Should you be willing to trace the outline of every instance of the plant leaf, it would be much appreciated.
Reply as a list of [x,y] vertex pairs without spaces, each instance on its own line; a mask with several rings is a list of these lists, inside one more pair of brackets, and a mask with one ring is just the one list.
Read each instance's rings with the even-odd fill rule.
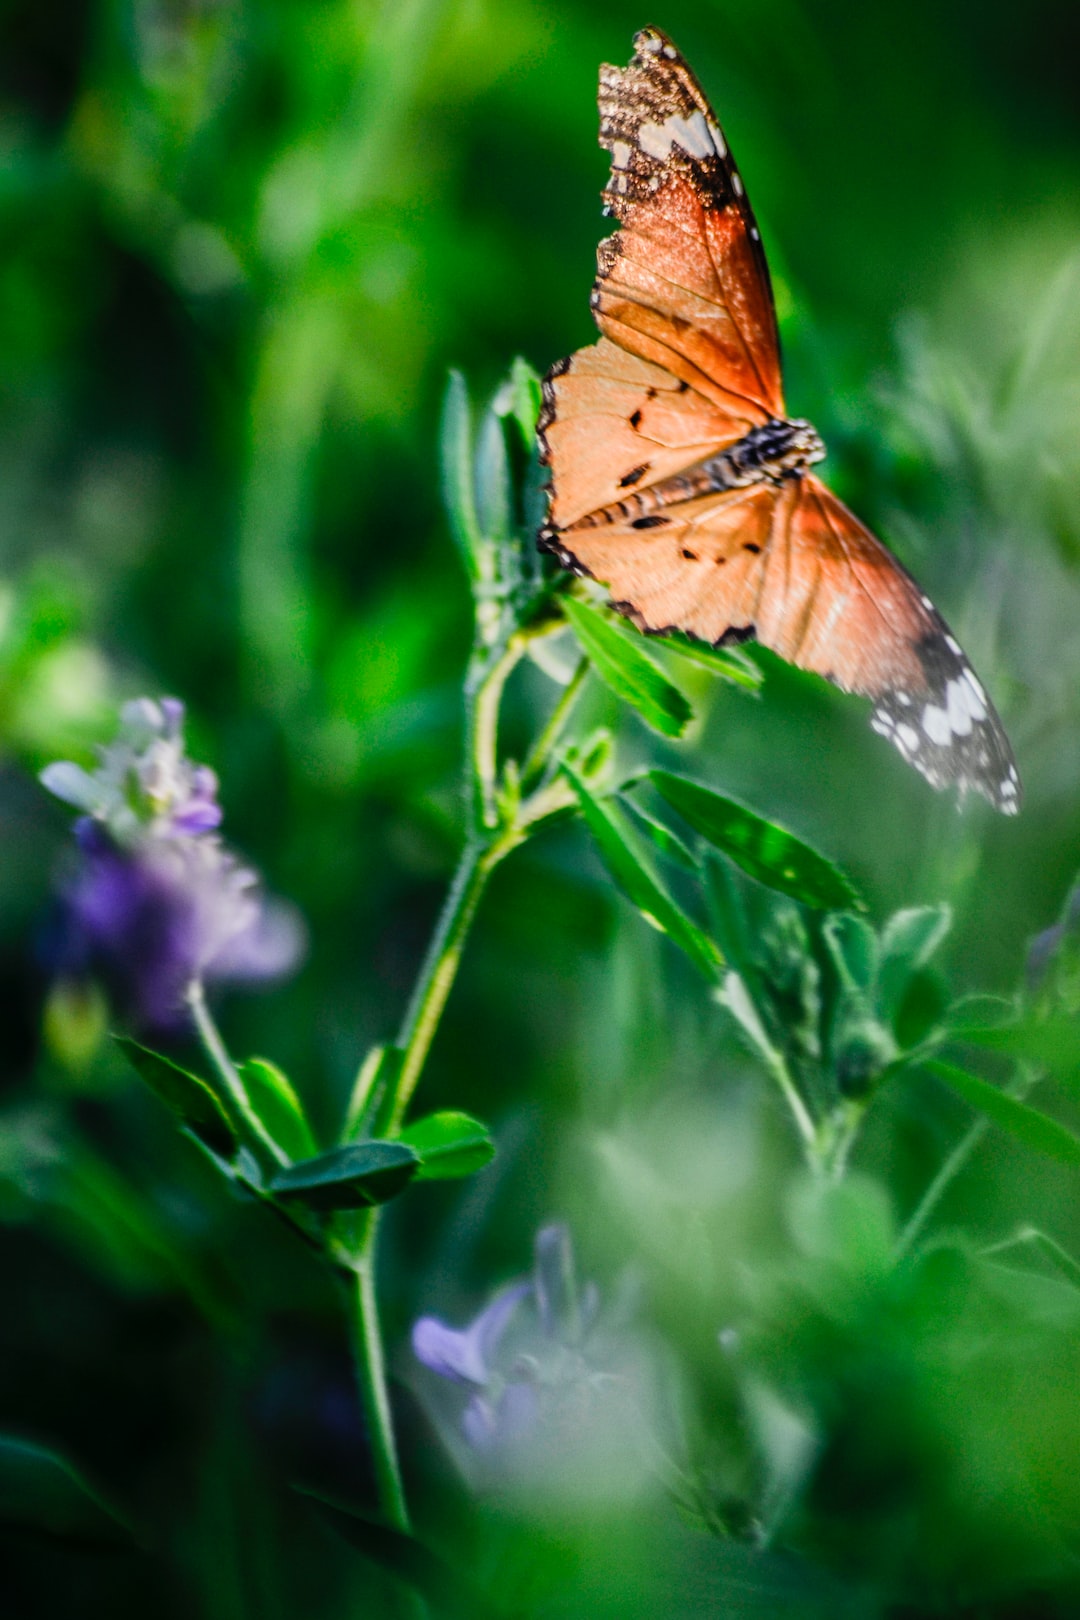
[[285,1074],[269,1060],[254,1057],[239,1065],[238,1072],[252,1106],[270,1135],[290,1159],[305,1159],[317,1154],[317,1145],[297,1094]]
[[610,617],[581,601],[566,596],[562,605],[576,636],[601,679],[618,697],[632,706],[651,728],[668,737],[680,737],[693,717],[693,711],[688,701],[642,648],[640,636],[619,626]]
[[496,1149],[489,1132],[482,1123],[462,1112],[445,1111],[429,1115],[411,1124],[401,1132],[398,1139],[413,1149],[421,1161],[415,1179],[449,1179],[467,1176],[483,1168],[493,1159]]
[[923,1064],[925,1068],[993,1122],[1036,1151],[1073,1167],[1080,1168],[1080,1138],[1055,1120],[984,1081],[951,1064],[938,1059],[930,1059]]
[[614,882],[647,919],[664,932],[684,951],[707,978],[715,980],[721,963],[719,950],[703,931],[695,925],[675,903],[652,870],[632,831],[610,800],[601,801],[593,798],[578,775],[564,762],[562,768],[573,786],[602,860]]
[[387,1092],[396,1082],[404,1057],[404,1050],[394,1045],[378,1045],[371,1048],[362,1064],[353,1087],[342,1135],[343,1142],[353,1141],[370,1132]]
[[390,1527],[365,1515],[349,1504],[303,1487],[294,1487],[310,1501],[316,1513],[330,1529],[371,1562],[429,1601],[435,1614],[479,1620],[493,1620],[495,1612],[487,1598],[465,1578],[411,1534]]
[[471,414],[467,388],[463,375],[454,369],[450,374],[443,404],[440,437],[440,447],[443,497],[455,539],[470,577],[474,580],[480,576],[481,532],[477,517],[473,473],[472,433]]
[[162,1055],[127,1037],[114,1035],[115,1041],[146,1085],[187,1128],[218,1156],[228,1159],[234,1155],[238,1136],[221,1102],[206,1082]]
[[822,933],[843,987],[868,998],[875,986],[878,970],[878,941],[873,929],[862,918],[841,914],[828,917],[823,924]]
[[495,409],[489,409],[482,419],[475,458],[476,515],[480,534],[486,542],[504,544],[511,535],[513,524],[510,468],[502,419]]
[[989,1026],[967,1021],[951,1025],[949,1038],[988,1050],[1041,1065],[1051,1070],[1057,1079],[1067,1083],[1075,1080],[1080,1062],[1080,1025],[1075,1019],[1062,1015],[1051,1015],[1045,1018],[1027,1019]]
[[661,769],[653,769],[647,776],[662,797],[700,834],[758,881],[817,909],[863,909],[863,902],[843,872],[835,865],[792,834],[737,803],[696,782]]
[[764,683],[764,677],[758,666],[735,648],[717,648],[705,642],[693,640],[677,632],[669,635],[649,637],[651,642],[706,669],[715,676],[756,693]]
[[0,1524],[41,1531],[49,1535],[97,1545],[112,1545],[132,1537],[132,1529],[122,1516],[97,1493],[73,1465],[53,1451],[10,1435],[0,1435]]
[[627,796],[620,801],[631,814],[635,823],[648,838],[660,854],[685,871],[695,875],[700,875],[701,863],[684,842],[667,826],[652,817]]
[[540,376],[523,357],[517,356],[512,363],[509,375],[496,396],[494,408],[500,415],[513,417],[517,424],[526,450],[532,450],[536,440],[536,428],[542,402],[542,386]]
[[346,1145],[298,1163],[279,1172],[269,1181],[269,1191],[278,1198],[300,1200],[317,1210],[357,1209],[383,1203],[400,1193],[418,1171],[420,1160],[416,1151],[402,1142],[377,1140]]

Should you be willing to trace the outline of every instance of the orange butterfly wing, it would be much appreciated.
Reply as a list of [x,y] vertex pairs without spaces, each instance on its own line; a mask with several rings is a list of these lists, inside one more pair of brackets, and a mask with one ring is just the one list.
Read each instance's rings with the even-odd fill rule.
[[602,340],[554,367],[545,380],[540,429],[542,455],[551,473],[549,520],[539,539],[564,565],[608,584],[615,605],[645,631],[681,630],[712,644],[752,635],[783,658],[875,701],[872,722],[934,786],[975,787],[1006,813],[1019,809],[1020,785],[1008,740],[993,707],[944,621],[905,570],[819,480],[805,472],[680,500],[664,490],[658,511],[628,502],[627,497],[693,467],[785,413],[772,293],[758,230],[729,150],[705,96],[677,50],[658,30],[647,29],[635,36],[635,55],[626,69],[604,66],[600,75],[601,142],[613,156],[604,202],[622,228],[600,245],[592,307]]

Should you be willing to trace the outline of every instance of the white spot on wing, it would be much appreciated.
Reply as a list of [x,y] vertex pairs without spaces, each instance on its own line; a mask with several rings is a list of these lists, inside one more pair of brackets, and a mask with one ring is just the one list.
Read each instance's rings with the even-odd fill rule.
[[621,141],[614,141],[612,148],[612,164],[615,169],[623,170],[628,168],[632,152],[632,148],[629,143]]
[[704,114],[698,109],[687,119],[673,113],[660,125],[653,123],[642,124],[638,132],[638,141],[641,148],[647,155],[659,161],[665,161],[669,158],[673,145],[677,145],[689,156],[701,159],[714,154],[716,149]]
[[732,183],[735,194],[741,198],[744,194],[744,188],[739,174],[735,170],[732,173]]
[[899,744],[906,753],[913,753],[917,750],[919,742],[918,732],[904,721],[896,726],[896,737]]
[[922,727],[931,742],[943,747],[949,743],[952,733],[948,712],[944,708],[929,704],[924,707],[922,718]]
[[718,155],[722,158],[726,156],[727,149],[722,133],[717,125],[710,120],[707,123],[707,128],[713,142],[714,147]]

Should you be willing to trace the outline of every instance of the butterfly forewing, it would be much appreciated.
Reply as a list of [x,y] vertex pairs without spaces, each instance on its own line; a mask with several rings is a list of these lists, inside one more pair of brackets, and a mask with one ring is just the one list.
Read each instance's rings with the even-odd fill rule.
[[593,305],[599,329],[624,346],[666,366],[710,397],[734,395],[759,408],[764,418],[784,414],[774,306],[760,236],[739,175],[711,107],[685,61],[666,37],[651,28],[636,35],[634,57],[625,70],[605,65],[600,72],[600,143],[611,152],[612,168],[603,200],[622,228],[600,245]]
[[872,724],[934,785],[978,790],[1007,813],[1020,807],[1019,778],[1002,724],[953,635],[924,593],[891,555],[808,469],[812,431],[793,460],[768,465],[742,460],[730,479],[686,480],[687,471],[746,440],[758,446],[806,425],[785,423],[773,299],[757,227],[719,125],[690,70],[667,38],[652,29],[639,33],[628,68],[603,67],[600,78],[601,141],[613,159],[604,201],[621,228],[600,245],[592,305],[602,338],[549,372],[540,424],[542,451],[551,473],[550,517],[540,542],[565,565],[608,585],[614,604],[646,632],[680,630],[711,644],[751,635],[784,658],[874,702]]

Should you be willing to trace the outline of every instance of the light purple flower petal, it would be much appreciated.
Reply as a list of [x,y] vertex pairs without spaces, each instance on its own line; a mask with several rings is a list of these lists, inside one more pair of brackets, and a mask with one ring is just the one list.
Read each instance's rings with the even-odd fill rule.
[[474,1340],[469,1330],[455,1330],[434,1317],[422,1317],[414,1325],[412,1333],[412,1348],[417,1358],[433,1372],[456,1381],[472,1383],[481,1387],[487,1382],[488,1372],[481,1355],[478,1343]]
[[414,1352],[422,1363],[441,1376],[484,1387],[492,1376],[491,1361],[497,1350],[499,1342],[519,1302],[529,1291],[530,1285],[524,1281],[503,1289],[466,1329],[456,1330],[433,1317],[422,1317],[414,1326],[412,1338]]
[[74,762],[58,761],[47,766],[39,773],[39,780],[50,793],[86,813],[93,814],[108,802],[109,797],[96,777]]

